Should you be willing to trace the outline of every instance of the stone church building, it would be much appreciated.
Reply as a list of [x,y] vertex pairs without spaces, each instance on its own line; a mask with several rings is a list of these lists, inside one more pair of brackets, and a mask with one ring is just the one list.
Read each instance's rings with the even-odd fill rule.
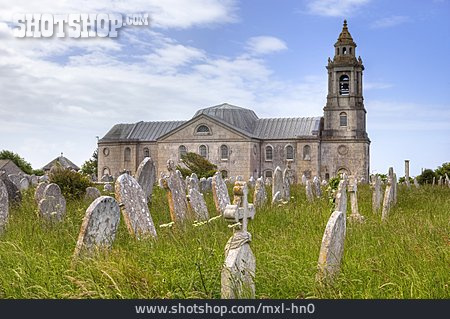
[[315,117],[269,118],[259,118],[253,110],[231,105],[226,103],[198,110],[191,119],[184,121],[172,121],[140,122],[132,124],[116,124],[98,143],[98,174],[118,176],[120,171],[127,170],[134,174],[141,161],[149,155],[154,160],[158,174],[166,169],[166,163],[169,158],[178,163],[182,154],[188,152],[196,152],[218,166],[219,170],[226,176],[242,175],[245,179],[262,176],[271,177],[274,169],[279,166],[283,169],[289,161],[298,179],[304,174],[309,178],[315,175],[327,180],[341,172],[368,180],[369,173],[369,150],[370,142],[366,130],[366,112],[363,101],[363,81],[362,76],[364,68],[361,58],[356,58],[356,45],[352,38],[345,23],[335,45],[335,54],[333,59],[328,58],[328,94],[323,116]]

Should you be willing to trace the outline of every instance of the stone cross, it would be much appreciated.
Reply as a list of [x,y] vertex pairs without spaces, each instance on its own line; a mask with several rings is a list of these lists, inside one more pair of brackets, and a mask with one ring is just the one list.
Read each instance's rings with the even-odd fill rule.
[[4,228],[5,228],[8,221],[9,213],[9,205],[8,192],[6,187],[3,181],[0,178],[0,232],[1,234]]
[[101,196],[92,202],[86,211],[78,238],[74,254],[74,258],[77,258],[83,252],[89,253],[97,249],[107,249],[111,247],[115,238],[120,219],[120,209],[118,203],[114,198],[107,196]]
[[254,194],[254,202],[255,208],[260,208],[266,205],[267,201],[267,194],[264,182],[263,181],[262,177],[261,177],[256,180]]
[[181,222],[185,220],[187,216],[188,210],[188,203],[186,195],[187,192],[185,182],[182,177],[180,172],[175,169],[174,161],[168,159],[167,166],[170,175],[163,176],[162,181],[163,186],[167,191],[167,195],[169,206],[171,218],[173,222]]
[[151,157],[145,157],[138,167],[136,174],[136,179],[139,184],[144,192],[149,203],[151,202],[152,196],[153,187],[156,181],[156,171],[154,163]]
[[351,181],[348,187],[348,191],[350,195],[351,209],[351,213],[349,217],[351,221],[360,222],[360,223],[364,222],[364,217],[359,213],[357,197],[357,179],[355,178],[356,179],[351,179]]
[[305,188],[306,192],[306,196],[308,201],[312,202],[314,198],[313,192],[312,190],[311,183],[308,179],[305,184],[306,184]]
[[255,298],[255,285],[254,280],[256,268],[256,260],[249,244],[251,240],[251,235],[247,230],[248,219],[253,219],[255,212],[253,205],[249,204],[247,199],[248,193],[247,183],[240,181],[236,181],[233,191],[234,196],[233,205],[227,205],[223,215],[226,220],[234,224],[240,222],[241,226],[239,228],[228,241],[225,248],[225,260],[221,274],[221,297],[225,299]]
[[339,211],[334,211],[328,220],[322,240],[318,262],[318,272],[316,278],[316,280],[320,283],[332,282],[336,275],[339,273],[343,254],[346,230],[346,222],[344,213]]
[[212,183],[213,197],[217,212],[220,214],[223,214],[226,207],[226,206],[230,204],[230,200],[227,187],[225,183],[222,178],[222,176],[220,172],[216,172],[213,177],[212,179]]
[[40,201],[38,206],[40,215],[45,219],[51,221],[60,221],[64,218],[66,211],[66,201],[61,192],[60,188],[57,184],[51,183],[45,187],[42,198]]
[[378,213],[381,205],[382,196],[381,191],[381,178],[378,174],[377,176],[373,176],[372,185],[373,190],[372,201],[372,209],[373,213]]
[[409,174],[409,170],[410,168],[409,166],[410,162],[409,160],[405,160],[405,182],[407,187],[410,188],[411,184],[410,186]]
[[281,192],[280,193],[282,199],[284,194],[284,189],[283,178],[281,168],[278,166],[277,166],[274,171],[273,175],[272,188],[272,195],[274,199],[277,192]]
[[125,223],[130,234],[134,236],[138,239],[144,238],[150,236],[156,238],[157,236],[156,230],[148,207],[146,196],[139,184],[133,177],[126,173],[124,173],[117,178],[115,186],[115,194],[120,206],[121,207]]
[[191,176],[187,178],[188,195],[188,199],[190,210],[193,214],[196,221],[204,221],[209,219],[209,215],[206,203],[203,195],[199,190],[199,180],[194,172]]

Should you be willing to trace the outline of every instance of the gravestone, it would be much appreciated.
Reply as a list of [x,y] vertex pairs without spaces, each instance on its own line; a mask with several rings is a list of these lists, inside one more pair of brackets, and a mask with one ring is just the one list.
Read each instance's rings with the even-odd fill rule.
[[316,176],[314,176],[313,181],[314,188],[314,192],[316,197],[319,198],[322,196],[321,187],[319,178]]
[[10,180],[6,174],[0,174],[0,180],[2,180],[5,186],[8,193],[8,198],[9,204],[16,203],[20,203],[22,200],[22,196],[20,191],[18,187]]
[[443,186],[443,178],[441,175],[438,180],[438,185],[439,187]]
[[410,188],[411,184],[410,186],[409,173],[409,162],[410,162],[409,160],[405,160],[405,182],[407,187]]
[[39,183],[44,182],[49,182],[49,178],[48,175],[42,175],[44,176],[40,176],[38,179],[38,181]]
[[344,218],[346,218],[347,206],[347,192],[348,178],[346,174],[344,173],[339,183],[335,196],[334,210],[342,212],[344,216]]
[[28,190],[29,186],[30,188],[30,183],[28,178],[25,177],[20,179],[20,184],[18,185],[20,185],[19,189],[20,191],[24,191]]
[[188,196],[190,208],[193,213],[195,220],[200,221],[208,220],[209,216],[207,206],[202,193],[199,190],[199,182],[197,176],[193,173],[188,179],[188,184],[187,182],[188,190]]
[[114,188],[112,184],[108,183],[106,183],[103,188],[104,192],[106,192],[110,193],[114,192]]
[[166,189],[170,212],[172,222],[182,222],[187,218],[188,210],[187,192],[185,182],[180,173],[176,168],[172,160],[168,160],[167,163],[168,175],[165,175],[162,179],[162,186]]
[[6,187],[3,181],[0,178],[0,234],[4,229],[8,221],[9,213],[9,205],[8,192]]
[[206,191],[211,191],[212,189],[212,177],[208,177],[207,179],[206,186]]
[[302,184],[305,185],[306,185],[307,179],[306,175],[304,173],[302,176]]
[[348,188],[348,191],[350,195],[351,211],[349,218],[351,221],[360,222],[360,223],[364,222],[364,218],[359,212],[358,204],[357,199],[357,185],[358,183],[356,177],[355,179],[351,179],[351,183],[350,181]]
[[450,188],[450,179],[447,173],[445,173],[445,178],[447,186]]
[[151,202],[153,187],[155,183],[156,179],[156,171],[154,163],[151,157],[145,157],[138,167],[136,174],[136,180],[140,185],[146,196],[148,202]]
[[[284,193],[284,186],[282,172],[280,167],[278,165],[275,170],[274,169],[272,184],[272,192],[273,200],[275,199],[275,195],[279,192],[282,200]],[[272,204],[276,203],[272,201]]]
[[416,177],[414,177],[413,183],[414,181],[414,186],[418,189],[420,186],[418,182]]
[[16,174],[9,174],[8,177],[11,182],[20,190],[21,190],[21,181],[22,177],[20,175]]
[[373,213],[378,213],[380,209],[382,197],[381,188],[381,177],[377,175],[378,176],[373,176],[372,186],[373,190],[372,199],[372,209]]
[[307,200],[311,202],[313,201],[314,197],[311,185],[311,182],[308,180],[306,180],[305,185],[306,185],[305,188]]
[[264,182],[263,181],[262,177],[261,177],[256,180],[254,194],[254,204],[255,208],[260,208],[266,205],[267,201],[267,194]]
[[150,236],[156,238],[157,234],[148,208],[146,196],[139,184],[133,177],[128,174],[122,174],[117,179],[115,185],[115,195],[122,210],[125,223],[129,232],[138,239],[144,238]]
[[272,205],[275,205],[282,202],[282,195],[280,191],[279,191],[273,195],[272,200]]
[[234,196],[233,205],[227,205],[223,215],[226,221],[236,225],[239,222],[241,226],[236,226],[240,229],[234,231],[233,235],[228,241],[225,248],[225,260],[221,274],[221,295],[222,299],[228,299],[255,298],[255,286],[254,279],[256,271],[256,260],[250,246],[251,235],[247,230],[248,219],[253,219],[255,212],[253,205],[249,204],[247,199],[248,193],[248,189],[246,183],[241,181],[236,181],[233,191]]
[[100,181],[103,182],[112,182],[114,181],[114,177],[109,175],[104,175],[102,176]]
[[393,170],[390,166],[387,181],[387,185],[385,191],[383,202],[382,211],[382,220],[386,220],[388,217],[393,201],[393,191],[392,187],[393,181]]
[[273,186],[272,185],[272,178],[268,177],[266,177],[265,181],[265,185],[269,187]]
[[186,184],[189,191],[189,188],[195,189],[198,191],[200,191],[200,182],[197,175],[194,173],[192,173],[191,176],[187,176],[186,179]]
[[249,179],[248,183],[248,187],[253,188],[255,187],[256,182],[254,177],[252,175]]
[[205,177],[201,177],[203,178],[200,178],[199,183],[200,191],[203,192],[207,192],[207,179]]
[[115,238],[120,219],[120,209],[118,203],[113,197],[105,196],[101,196],[94,200],[87,209],[82,223],[75,250],[74,255],[75,258],[84,252],[90,252],[96,249],[106,249],[111,247]]
[[222,176],[220,172],[216,172],[213,177],[212,180],[212,185],[213,197],[216,209],[219,214],[223,214],[224,210],[225,210],[226,206],[230,204],[230,200],[227,187],[225,183],[222,178]]
[[35,190],[35,194],[34,197],[36,204],[40,204],[39,203],[43,198],[45,188],[49,185],[47,182],[42,182],[38,184]]
[[290,200],[290,184],[291,186],[289,179],[287,179],[283,178],[283,187],[282,200],[286,202],[289,202]]
[[436,184],[436,178],[434,175],[432,181],[432,186],[435,186]]
[[87,187],[85,193],[85,200],[89,200],[90,201],[94,200],[100,197],[101,195],[100,191],[96,188],[94,187]]
[[291,168],[291,161],[287,161],[286,166],[286,167],[283,172],[283,179],[286,180],[289,185],[291,185],[295,184],[296,180],[296,175],[295,171]]
[[392,192],[393,192],[392,197],[392,201],[394,205],[397,203],[398,185],[396,173],[393,173],[393,177]]
[[328,182],[327,180],[322,180],[321,185],[323,186],[327,186]]
[[345,215],[339,211],[334,211],[328,220],[322,240],[319,256],[318,265],[318,271],[316,279],[319,283],[332,282],[336,275],[339,273],[344,249],[345,235],[346,231],[345,220]]
[[42,198],[38,205],[40,216],[49,221],[62,221],[65,215],[66,211],[66,201],[61,192],[60,188],[57,184],[51,183],[45,187]]

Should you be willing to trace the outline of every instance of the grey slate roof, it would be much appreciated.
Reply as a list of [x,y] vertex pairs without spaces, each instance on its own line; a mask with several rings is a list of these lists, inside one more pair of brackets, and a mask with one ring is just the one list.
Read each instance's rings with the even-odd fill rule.
[[[196,112],[192,119],[202,115],[212,118],[252,138],[265,139],[286,139],[302,137],[313,137],[318,135],[320,121],[321,117],[291,118],[264,118],[260,119],[253,110],[247,109],[225,103],[218,105],[201,109]],[[175,121],[141,122],[143,121],[133,124],[117,124],[100,140],[101,142],[134,140],[145,141],[156,141],[160,137],[169,133],[189,121]]]
[[5,172],[9,175],[10,174],[24,174],[24,173],[12,160],[8,159],[1,159],[0,162],[0,171],[4,171]]
[[63,168],[69,168],[77,171],[81,169],[75,164],[65,157],[63,156],[59,156],[50,162],[42,168],[45,171],[49,171],[57,162],[60,163]]

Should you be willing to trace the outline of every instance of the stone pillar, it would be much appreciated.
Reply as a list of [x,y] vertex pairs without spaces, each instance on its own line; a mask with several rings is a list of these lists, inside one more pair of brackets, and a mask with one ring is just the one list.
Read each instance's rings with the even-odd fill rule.
[[410,162],[409,160],[405,160],[405,182],[408,188],[410,187],[409,174],[409,162]]

